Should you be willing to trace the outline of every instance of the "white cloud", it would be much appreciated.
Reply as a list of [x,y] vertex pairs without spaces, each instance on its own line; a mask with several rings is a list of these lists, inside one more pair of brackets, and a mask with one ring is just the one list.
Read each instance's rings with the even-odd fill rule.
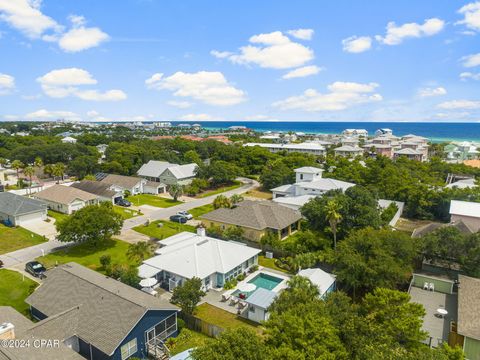
[[473,80],[477,80],[480,81],[480,73],[464,72],[463,71],[460,75],[460,79],[464,81],[465,81],[469,79]]
[[214,119],[209,115],[204,113],[199,113],[201,114],[187,114],[180,117],[180,120],[191,121],[206,121]]
[[479,66],[480,64],[480,53],[476,53],[478,54],[473,54],[466,56],[462,57],[461,59],[463,62],[463,66],[468,68],[473,67]]
[[438,107],[439,108],[447,110],[466,109],[480,109],[480,101],[464,100],[454,100],[450,101],[447,101],[439,104]]
[[236,88],[228,82],[221,72],[213,72],[202,71],[195,73],[191,73],[177,72],[168,77],[164,77],[162,73],[157,73],[145,81],[146,86],[151,89],[162,90],[168,90],[173,91],[173,96],[184,97],[189,97],[199,101],[210,105],[225,106],[234,105],[239,103],[245,101],[246,97],[244,91]]
[[177,101],[171,100],[173,101],[168,101],[167,104],[174,107],[181,109],[183,109],[191,107],[193,105],[189,102],[185,101]]
[[15,86],[15,78],[12,76],[5,74],[0,73],[0,95],[6,95],[10,93],[14,90]]
[[303,94],[297,96],[293,96],[277,102],[272,105],[283,110],[290,110],[295,109],[312,112],[327,111],[335,111],[344,110],[353,106],[365,103],[381,101],[383,97],[374,91],[379,85],[375,83],[370,83],[366,84],[350,82],[334,82],[328,86],[329,92],[323,94],[318,92],[314,89],[306,89]]
[[111,90],[104,92],[100,92],[94,89],[84,90],[78,87],[97,84],[97,80],[86,70],[78,68],[66,68],[54,70],[36,79],[41,85],[42,89],[46,95],[55,98],[64,98],[70,96],[74,96],[84,100],[97,101],[117,101],[126,99],[126,94],[120,90]]
[[343,48],[343,50],[350,53],[360,53],[368,50],[371,48],[372,40],[369,36],[363,36],[359,37],[355,36],[353,36],[342,40]]
[[423,88],[418,91],[418,96],[423,97],[430,97],[446,95],[447,93],[446,89],[442,87],[438,87],[434,88]]
[[233,53],[226,51],[221,51],[213,50],[209,53],[213,56],[221,59],[226,58],[232,55],[233,55]]
[[41,39],[47,42],[58,42],[59,47],[66,52],[76,52],[88,49],[99,45],[103,42],[109,39],[109,36],[97,27],[85,27],[86,19],[82,16],[74,15],[68,16],[72,26],[69,31],[65,32],[65,27],[61,25],[56,21],[48,16],[45,15],[40,11],[42,0],[0,0],[0,19],[8,23],[9,25],[23,33],[28,37],[32,39]]
[[443,20],[436,18],[432,18],[430,19],[426,19],[423,24],[412,23],[408,23],[398,26],[393,22],[389,22],[387,25],[387,29],[385,37],[378,35],[375,38],[380,42],[387,45],[397,45],[402,43],[404,39],[409,38],[415,38],[426,37],[434,35],[440,32],[444,27],[445,23]]
[[76,120],[80,120],[80,116],[77,114],[73,112],[69,111],[49,111],[45,109],[41,109],[34,112],[29,113],[25,115],[25,118],[31,120],[55,120],[59,119]]
[[287,31],[288,34],[298,39],[303,40],[311,40],[313,36],[314,32],[314,30],[312,29],[297,29],[295,30],[291,30]]
[[310,76],[320,73],[319,72],[323,69],[319,67],[314,65],[310,65],[312,66],[307,66],[298,68],[293,70],[282,76],[283,80],[284,79],[300,78]]
[[464,16],[463,20],[457,22],[457,24],[464,24],[467,28],[472,29],[476,31],[480,31],[480,1],[467,4],[461,8],[457,11]]
[[91,110],[86,113],[87,115],[87,117],[92,118],[98,117],[100,115],[99,112],[98,112],[95,110]]
[[212,55],[221,58],[228,58],[232,63],[239,64],[248,65],[252,64],[257,65],[263,68],[286,69],[302,66],[314,58],[314,52],[309,48],[301,44],[292,41],[280,31],[276,31],[271,33],[261,34],[252,36],[249,41],[252,45],[247,45],[240,48],[240,52],[236,54],[226,52],[212,51]]

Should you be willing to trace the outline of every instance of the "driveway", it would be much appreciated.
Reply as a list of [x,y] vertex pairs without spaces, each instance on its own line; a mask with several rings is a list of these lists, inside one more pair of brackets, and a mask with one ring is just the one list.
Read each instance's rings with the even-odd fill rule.
[[47,222],[43,220],[34,220],[25,223],[21,226],[28,230],[35,233],[45,237],[50,240],[51,240],[55,239],[57,232],[54,224],[55,220],[51,218],[50,217],[51,221]]

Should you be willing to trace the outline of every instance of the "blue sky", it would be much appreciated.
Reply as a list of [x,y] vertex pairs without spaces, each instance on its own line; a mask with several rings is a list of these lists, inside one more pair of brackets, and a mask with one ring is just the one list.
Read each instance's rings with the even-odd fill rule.
[[116,0],[0,0],[0,120],[41,120],[61,118],[90,121],[175,120],[286,120],[354,121],[480,121],[480,1],[425,0],[421,1],[286,1]]

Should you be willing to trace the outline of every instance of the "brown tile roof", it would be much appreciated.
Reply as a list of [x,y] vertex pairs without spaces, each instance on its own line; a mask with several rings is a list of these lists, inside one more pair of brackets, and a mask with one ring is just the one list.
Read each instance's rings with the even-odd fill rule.
[[471,167],[480,168],[480,160],[476,159],[474,160],[466,160],[462,163],[464,164]]
[[254,201],[244,200],[236,207],[232,209],[221,208],[201,216],[202,219],[236,225],[261,230],[268,228],[280,230],[300,220],[301,216],[299,212],[271,201]]
[[98,199],[98,196],[79,189],[73,188],[69,186],[54,185],[33,195],[36,198],[48,201],[50,201],[62,204],[69,204],[75,200],[80,199],[84,201],[88,201]]
[[478,340],[480,340],[480,279],[461,275],[459,275],[458,308],[458,333],[465,336]]

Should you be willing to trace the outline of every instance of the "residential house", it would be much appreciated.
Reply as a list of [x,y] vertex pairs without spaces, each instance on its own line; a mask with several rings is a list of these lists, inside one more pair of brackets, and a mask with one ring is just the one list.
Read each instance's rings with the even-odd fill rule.
[[233,227],[240,227],[243,231],[243,237],[249,240],[258,242],[263,236],[269,232],[277,234],[279,239],[283,239],[299,229],[300,225],[301,215],[298,211],[285,207],[271,201],[256,201],[244,200],[231,209],[221,208],[200,216],[201,221],[207,228],[213,226],[219,227],[223,230]]
[[347,136],[368,137],[368,131],[365,129],[345,129],[342,133],[342,135]]
[[346,145],[342,145],[342,146],[335,148],[334,151],[336,156],[349,157],[354,157],[363,155],[364,151],[364,149],[360,147],[356,146]]
[[397,159],[401,157],[405,157],[411,160],[421,161],[425,161],[426,160],[424,152],[410,148],[406,147],[408,148],[403,148],[399,150],[395,150],[393,154],[393,159]]
[[176,287],[183,284],[186,280],[195,277],[202,279],[202,288],[205,290],[224,287],[225,282],[235,278],[239,275],[246,272],[253,266],[258,264],[258,254],[262,251],[237,242],[221,240],[206,236],[205,229],[201,227],[197,229],[197,233],[183,232],[172,236],[158,242],[162,247],[155,251],[156,256],[144,261],[139,268],[139,276],[143,278],[155,278],[160,282],[161,286],[171,291]]
[[101,181],[107,184],[111,185],[111,189],[115,191],[122,192],[124,193],[128,191],[131,195],[135,195],[144,193],[144,187],[148,180],[142,178],[129,176],[120,175],[112,174],[107,174]]
[[392,145],[388,144],[376,143],[372,143],[362,146],[366,150],[364,151],[372,152],[377,156],[384,156],[390,158],[394,157],[393,156],[393,150]]
[[49,209],[66,214],[70,214],[88,205],[97,204],[100,198],[96,195],[73,187],[60,185],[57,184],[52,186],[34,194],[33,197],[46,203]]
[[[70,314],[64,314],[64,316],[54,317],[35,323],[10,306],[0,306],[0,341],[5,340],[16,341],[20,344],[25,344],[30,343],[30,346],[20,346],[14,347],[0,346],[0,359],[5,360],[66,360],[84,360],[86,359],[69,347],[67,342],[62,337],[63,329],[72,325],[66,321]],[[34,346],[34,341],[38,341],[41,339],[50,340],[51,344],[44,344],[44,346]]]
[[375,136],[388,135],[393,135],[393,130],[392,130],[388,128],[380,128],[382,129],[377,129],[375,132]]
[[427,224],[420,227],[414,229],[412,233],[412,238],[420,238],[439,229],[443,227],[454,227],[458,229],[462,234],[469,235],[475,233],[465,224],[463,220],[458,220],[448,224],[433,222]]
[[476,183],[475,178],[470,178],[466,179],[462,179],[451,183],[447,185],[446,184],[446,188],[458,188],[460,189],[473,188],[477,187]]
[[47,204],[44,202],[8,192],[0,192],[0,221],[10,226],[21,226],[26,223],[33,221],[46,220],[47,216]]
[[165,353],[164,342],[167,338],[177,333],[177,314],[178,308],[165,299],[153,296],[75,263],[71,262],[49,270],[41,285],[25,300],[30,307],[31,315],[39,321],[36,325],[53,323],[45,331],[37,333],[43,338],[59,339],[74,351],[91,360],[103,360],[107,359],[118,360],[133,357],[144,359],[156,351],[158,355]]
[[288,153],[297,152],[302,153],[306,153],[314,155],[326,155],[326,150],[325,146],[315,142],[304,142],[302,143],[291,143],[287,144],[267,143],[247,143],[243,145],[247,147],[257,146],[268,149],[270,152],[275,153],[284,151]]
[[312,167],[302,167],[294,170],[296,175],[296,183],[284,185],[271,189],[273,196],[273,201],[291,208],[297,210],[315,196],[319,196],[330,190],[341,190],[342,192],[355,185],[355,184],[330,178],[322,178],[323,169]]
[[336,276],[326,272],[319,268],[309,268],[307,269],[303,269],[298,272],[298,275],[305,277],[310,280],[313,285],[317,286],[319,292],[319,296],[323,299],[330,293],[334,291],[336,287]]
[[194,163],[181,165],[162,161],[151,160],[145,164],[137,171],[137,175],[150,181],[162,184],[171,185],[173,184],[186,185],[190,184],[196,174],[197,164]]
[[112,189],[112,185],[102,182],[97,181],[81,180],[83,181],[73,183],[70,187],[72,187],[98,196],[100,201],[105,201],[110,202],[114,204],[119,199],[123,198],[123,191],[116,191]]
[[471,360],[480,360],[480,279],[462,275],[458,275],[458,310],[457,333],[458,334],[463,337],[463,349],[466,359]]
[[75,144],[77,141],[78,140],[74,138],[69,136],[67,136],[61,139],[62,144],[63,143],[68,143]]
[[464,224],[474,232],[478,232],[480,229],[480,203],[476,202],[468,202],[464,201],[452,200],[450,204],[450,208],[449,212],[451,216],[451,222],[463,221]]
[[259,323],[263,321],[267,321],[269,318],[269,313],[268,309],[275,300],[279,294],[273,291],[259,287],[246,299],[243,301],[247,304],[248,308],[245,314],[247,319]]

